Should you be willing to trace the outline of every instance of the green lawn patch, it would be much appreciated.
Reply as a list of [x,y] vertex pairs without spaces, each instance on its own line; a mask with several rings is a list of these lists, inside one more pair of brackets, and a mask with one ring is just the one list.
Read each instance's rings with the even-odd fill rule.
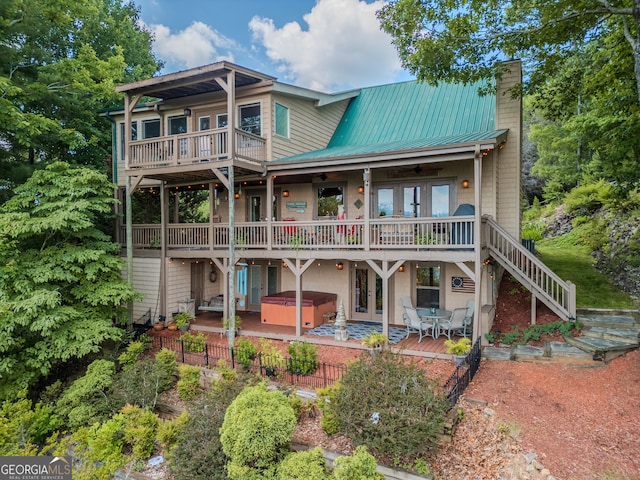
[[607,277],[596,270],[593,265],[593,261],[588,248],[574,245],[560,247],[555,240],[544,240],[536,243],[536,248],[543,262],[548,266],[561,278],[573,282],[576,286],[577,295],[576,302],[578,308],[636,309],[638,307],[631,297],[614,286]]

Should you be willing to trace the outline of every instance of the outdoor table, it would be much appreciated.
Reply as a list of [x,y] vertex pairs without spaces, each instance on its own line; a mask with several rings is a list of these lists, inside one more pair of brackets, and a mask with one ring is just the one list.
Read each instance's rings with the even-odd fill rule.
[[450,318],[452,312],[447,310],[436,308],[437,309],[427,308],[417,308],[418,316],[426,318],[433,320],[434,324],[434,337],[436,340],[439,336],[439,321],[442,319],[446,319]]

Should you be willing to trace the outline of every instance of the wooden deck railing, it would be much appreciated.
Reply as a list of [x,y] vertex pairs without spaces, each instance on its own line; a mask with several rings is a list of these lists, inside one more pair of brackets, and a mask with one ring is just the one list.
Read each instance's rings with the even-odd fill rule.
[[[229,155],[228,129],[213,129],[189,133],[133,141],[130,143],[128,167],[132,169],[165,167],[228,159]],[[266,161],[266,139],[236,128],[235,133],[236,149],[235,156],[252,161]]]
[[[431,218],[401,218],[377,219],[369,221],[369,241],[367,245],[365,232],[366,224],[365,220],[326,221],[283,221],[271,222],[271,233],[266,222],[244,222],[235,224],[234,237],[236,249],[269,249],[270,244],[272,249],[311,250],[332,249],[336,248],[356,250],[374,249],[379,250],[414,249],[471,249],[474,245],[473,231],[474,219],[472,215],[463,217]],[[220,249],[229,247],[229,229],[226,223],[201,223],[197,224],[168,224],[166,245],[167,249]],[[133,248],[152,248],[160,246],[160,225],[135,225],[133,229]],[[124,227],[122,227],[122,238],[124,238]]]

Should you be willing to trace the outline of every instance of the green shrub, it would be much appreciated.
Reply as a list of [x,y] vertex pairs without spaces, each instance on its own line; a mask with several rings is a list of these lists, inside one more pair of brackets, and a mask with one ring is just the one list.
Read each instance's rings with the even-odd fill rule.
[[179,397],[184,400],[193,400],[201,390],[200,377],[201,372],[199,367],[181,364],[179,367],[179,376],[180,378],[177,383],[177,389]]
[[189,352],[200,353],[205,351],[206,336],[201,332],[194,336],[188,332],[186,332],[180,336],[180,341],[182,341],[184,350],[185,352]]
[[231,459],[227,467],[229,477],[241,479],[254,475],[268,475],[288,452],[292,433],[296,423],[296,416],[285,395],[278,391],[269,391],[263,382],[255,386],[246,387],[236,398],[227,409],[220,432],[220,438],[224,452]]
[[262,338],[259,341],[259,349],[261,353],[261,362],[263,367],[272,370],[274,374],[280,369],[285,368],[286,362],[284,355],[282,353],[271,340]]
[[518,328],[519,327],[513,326],[511,331],[507,333],[502,334],[500,338],[500,342],[507,345],[510,345],[520,340],[521,334]]
[[258,350],[256,346],[250,341],[246,339],[239,339],[236,343],[236,351],[235,349],[236,360],[242,365],[244,370],[247,371],[250,369],[251,365],[257,354]]
[[342,456],[337,458],[334,462],[334,476],[336,480],[372,480],[377,479],[384,480],[385,476],[376,471],[377,467],[377,463],[375,459],[367,450],[367,446],[359,445],[351,456]]
[[155,359],[147,357],[137,361],[132,365],[123,370],[118,376],[112,387],[112,395],[110,399],[113,408],[121,408],[126,404],[134,404],[144,408],[155,409],[159,395],[168,381]]
[[601,179],[596,182],[581,185],[574,188],[565,195],[564,201],[567,213],[577,212],[586,214],[594,212],[600,208],[606,203],[610,203],[615,194],[614,188],[612,184]]
[[54,432],[61,424],[60,419],[53,412],[53,406],[43,404],[39,402],[34,405],[32,401],[27,398],[27,390],[22,390],[15,401],[5,400],[0,407],[0,456],[15,456],[34,455],[34,449],[44,443],[48,436]]
[[533,325],[523,330],[523,341],[525,344],[531,341],[539,341],[541,337],[541,332],[542,332],[541,328],[537,325]]
[[167,456],[169,466],[174,478],[182,480],[223,479],[227,478],[225,465],[229,460],[222,450],[219,431],[224,419],[225,411],[234,399],[244,387],[243,381],[236,376],[229,380],[222,378],[214,382],[205,396],[200,400],[189,406],[189,412],[185,423],[181,423],[177,426],[176,439],[174,446],[170,449]]
[[541,221],[523,223],[521,235],[522,239],[531,239],[535,241],[543,240],[546,229],[546,225],[544,221],[540,220]]
[[326,467],[323,451],[319,446],[311,450],[298,452],[289,454],[278,466],[277,471],[277,480],[327,480],[331,477]]
[[74,472],[74,478],[87,478],[103,480],[111,479],[116,471],[131,461],[144,461],[152,454],[158,423],[158,417],[148,410],[137,406],[127,405],[117,414],[113,418],[102,423],[96,423],[90,427],[81,427],[73,434],[72,438],[75,443],[75,454],[81,461],[75,464],[79,470]]
[[441,431],[449,404],[436,383],[426,378],[423,370],[413,363],[407,364],[401,356],[389,351],[383,351],[376,357],[364,355],[351,364],[325,409],[332,414],[339,423],[340,431],[352,439],[355,444],[366,444],[375,455],[393,457],[412,456],[433,448],[436,444],[436,433]]
[[155,359],[158,370],[161,375],[161,383],[160,387],[161,391],[167,390],[169,388],[173,385],[177,371],[177,361],[176,359],[177,353],[166,348],[162,348],[155,356]]
[[106,360],[96,360],[88,366],[86,374],[73,382],[71,386],[67,388],[56,404],[56,409],[59,415],[64,418],[71,430],[105,420],[113,411],[108,395],[113,384],[116,370],[113,362]]
[[304,375],[312,374],[318,367],[319,363],[318,361],[317,346],[304,342],[294,341],[287,346],[287,352],[291,358],[289,362],[289,370],[293,373]]
[[158,426],[156,434],[156,440],[165,451],[169,452],[174,447],[178,440],[178,435],[181,430],[188,422],[189,417],[187,411],[188,410],[183,410],[179,416],[171,420],[161,420]]
[[331,404],[336,401],[336,396],[340,385],[339,381],[327,387],[316,389],[317,403],[319,409],[322,414],[320,421],[320,426],[327,435],[333,435],[339,432],[340,428],[340,423],[332,411]]
[[133,341],[127,346],[126,351],[121,354],[118,358],[120,365],[125,368],[132,366],[141,356],[144,352],[146,348],[145,344],[140,341]]

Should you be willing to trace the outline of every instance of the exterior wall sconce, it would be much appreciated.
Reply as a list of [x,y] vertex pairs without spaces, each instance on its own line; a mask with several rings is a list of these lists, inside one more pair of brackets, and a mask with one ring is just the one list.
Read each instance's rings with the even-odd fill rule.
[[337,270],[343,270],[343,264],[342,262],[338,262],[337,264],[336,262],[336,266]]
[[463,180],[462,181],[462,187],[464,188],[468,188],[469,186],[469,180],[465,179]]
[[288,264],[286,262],[282,262],[282,266],[285,270],[286,269],[288,268]]
[[235,192],[237,193],[234,193],[234,198],[236,199],[240,199],[240,195],[241,196],[239,192]]
[[398,271],[400,272],[404,272],[405,268],[404,269],[404,264],[403,264],[399,266]]
[[192,112],[190,108],[184,108],[184,112],[183,110],[184,116],[188,116],[187,117],[191,116]]
[[364,186],[359,186],[357,190],[358,190],[358,193],[364,193]]
[[284,197],[289,197],[289,191],[287,190],[283,190],[282,195]]

